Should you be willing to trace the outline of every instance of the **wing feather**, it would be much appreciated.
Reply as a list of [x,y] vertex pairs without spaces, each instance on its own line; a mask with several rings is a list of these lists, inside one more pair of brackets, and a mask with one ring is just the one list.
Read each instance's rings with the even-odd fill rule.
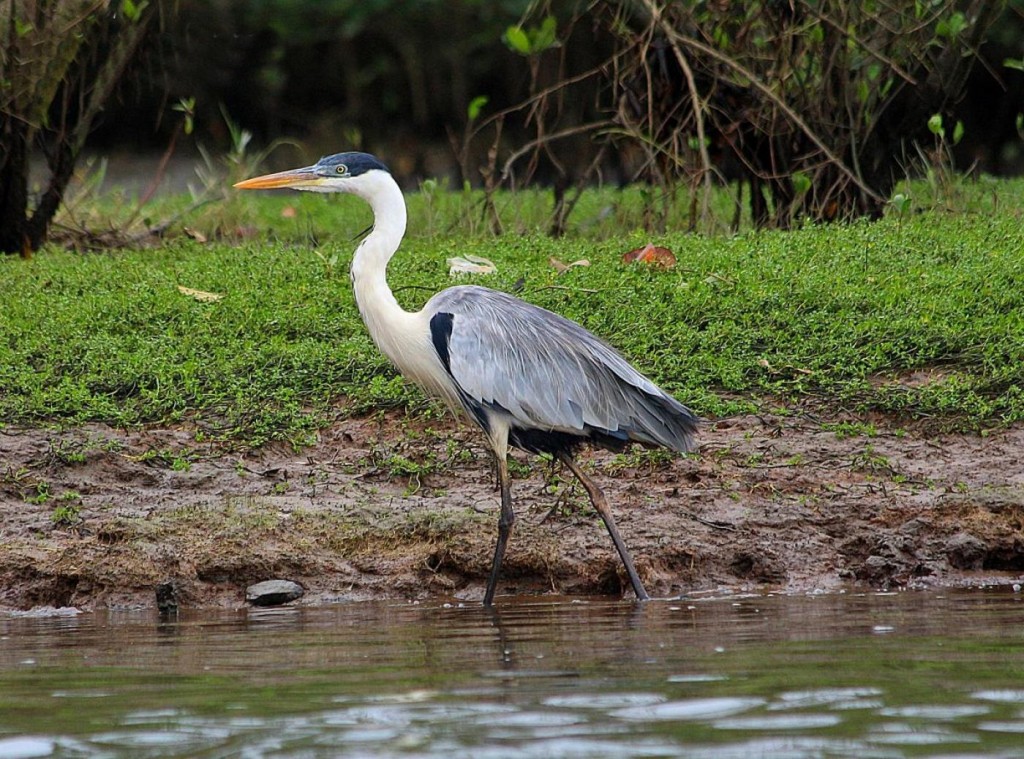
[[698,420],[689,410],[629,365],[616,351],[573,321],[503,293],[474,285],[447,289],[433,297],[425,308],[430,314],[447,313],[452,315],[448,351],[449,371],[463,393],[476,404],[505,410],[517,427],[575,434],[586,437],[592,430],[684,451],[690,447]]

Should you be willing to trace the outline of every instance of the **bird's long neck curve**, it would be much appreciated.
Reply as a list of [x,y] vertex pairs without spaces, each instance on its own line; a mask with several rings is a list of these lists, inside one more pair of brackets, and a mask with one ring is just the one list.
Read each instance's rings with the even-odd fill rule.
[[370,204],[374,215],[374,228],[357,248],[351,266],[351,277],[356,301],[361,315],[374,341],[393,362],[399,360],[395,353],[401,346],[391,344],[411,315],[399,305],[386,281],[387,265],[398,248],[405,233],[407,218],[406,205],[401,190],[389,173],[375,170],[373,176],[367,175],[357,194]]

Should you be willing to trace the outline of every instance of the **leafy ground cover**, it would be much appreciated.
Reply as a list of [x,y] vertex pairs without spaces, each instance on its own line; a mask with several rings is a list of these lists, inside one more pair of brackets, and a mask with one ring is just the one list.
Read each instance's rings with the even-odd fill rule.
[[[447,257],[479,255],[494,261],[498,272],[471,280],[511,292],[577,320],[609,341],[651,376],[704,416],[721,416],[781,403],[819,402],[843,409],[936,418],[949,425],[979,429],[1024,419],[1024,183],[981,182],[964,186],[967,212],[951,213],[939,207],[890,215],[882,221],[716,237],[671,233],[654,237],[636,230],[610,235],[609,219],[636,219],[627,197],[611,191],[585,194],[577,234],[555,241],[521,223],[517,233],[496,237],[459,224],[458,195],[432,191],[412,196],[410,234],[390,268],[391,283],[404,307],[417,308],[435,291],[467,278],[449,276]],[[156,248],[87,254],[49,250],[30,260],[0,260],[0,420],[19,424],[105,422],[116,426],[194,420],[201,434],[255,445],[279,438],[300,443],[340,414],[423,403],[418,393],[407,388],[370,344],[353,302],[346,270],[356,234],[370,223],[369,211],[352,199],[284,195],[249,198],[231,214],[248,219],[258,234],[240,243],[204,242],[181,237]],[[672,269],[622,264],[621,253],[649,242],[671,248],[679,261]],[[523,196],[540,208],[544,196]],[[590,265],[561,267],[583,259]]]

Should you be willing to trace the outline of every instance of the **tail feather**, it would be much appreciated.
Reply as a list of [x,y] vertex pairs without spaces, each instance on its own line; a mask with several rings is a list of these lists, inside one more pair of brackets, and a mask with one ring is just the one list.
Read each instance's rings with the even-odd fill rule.
[[669,395],[655,395],[643,392],[643,398],[639,406],[642,411],[641,418],[636,420],[637,424],[630,432],[631,439],[643,442],[659,445],[677,452],[686,452],[694,449],[700,420],[691,411]]

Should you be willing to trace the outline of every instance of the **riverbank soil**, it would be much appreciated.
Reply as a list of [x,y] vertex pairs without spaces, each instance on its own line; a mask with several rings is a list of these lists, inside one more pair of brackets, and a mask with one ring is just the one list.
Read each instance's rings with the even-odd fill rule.
[[[446,417],[390,413],[339,421],[304,449],[276,443],[251,451],[208,440],[188,426],[122,430],[94,424],[65,430],[4,428],[0,436],[0,608],[64,607],[156,607],[157,601],[181,607],[242,606],[247,584],[274,578],[293,580],[306,588],[300,604],[386,597],[480,601],[491,561],[498,513],[493,467],[476,431]],[[715,592],[835,590],[842,587],[892,588],[1020,582],[1024,576],[1024,425],[978,434],[937,433],[929,426],[876,419],[826,420],[795,412],[717,420],[704,426],[698,453],[681,458],[639,448],[624,455],[586,451],[580,458],[603,487],[649,592],[656,597]],[[498,593],[629,594],[629,586],[609,537],[574,478],[550,462],[515,453],[513,495],[517,516]]]

